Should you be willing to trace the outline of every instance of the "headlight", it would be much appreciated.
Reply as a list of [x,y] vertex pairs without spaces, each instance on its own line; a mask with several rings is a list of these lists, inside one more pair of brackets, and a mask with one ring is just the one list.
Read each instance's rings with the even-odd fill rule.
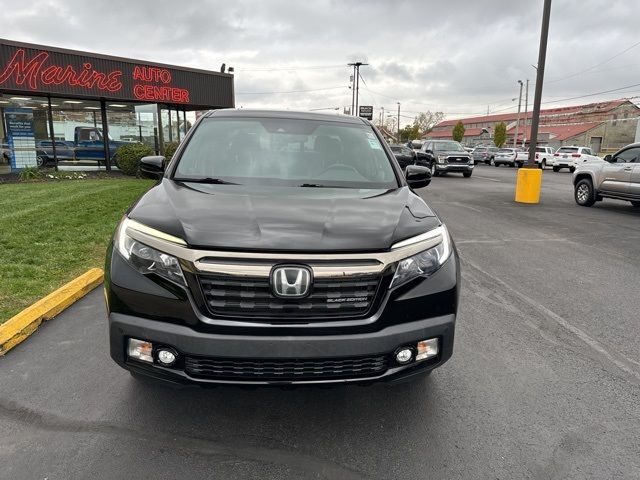
[[129,236],[126,232],[127,219],[125,218],[118,227],[115,244],[118,251],[127,261],[141,273],[145,274],[154,273],[175,283],[186,286],[186,282],[177,258],[171,255],[167,254],[141,243]]
[[417,254],[400,261],[398,264],[394,277],[389,288],[392,288],[405,283],[420,276],[429,276],[436,272],[450,256],[452,252],[452,243],[448,231],[444,225],[437,228],[441,231],[442,238],[442,242],[435,246]]
[[441,163],[445,163],[446,159],[446,156],[442,155],[438,155],[437,158],[437,162],[443,164]]

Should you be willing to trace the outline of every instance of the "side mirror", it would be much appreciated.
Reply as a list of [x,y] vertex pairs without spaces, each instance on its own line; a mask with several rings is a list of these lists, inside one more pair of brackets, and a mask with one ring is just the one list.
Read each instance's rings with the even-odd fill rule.
[[165,156],[148,156],[144,157],[140,160],[140,172],[142,176],[146,178],[159,179],[161,178],[164,172]]
[[431,173],[429,169],[425,167],[421,166],[410,165],[406,167],[405,174],[406,179],[408,184],[410,188],[415,189],[421,188],[425,187],[429,185],[431,181]]
[[611,163],[615,163],[614,162],[612,155],[608,154],[604,157],[604,161]]

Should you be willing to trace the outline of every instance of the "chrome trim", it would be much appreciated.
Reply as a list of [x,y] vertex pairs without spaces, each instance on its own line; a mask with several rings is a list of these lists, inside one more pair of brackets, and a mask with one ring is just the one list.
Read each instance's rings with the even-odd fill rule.
[[[244,252],[193,249],[182,245],[183,240],[125,218],[122,225],[128,235],[138,241],[188,262],[199,272],[226,274],[249,277],[249,276],[268,277],[272,267],[280,262],[299,262],[311,267],[315,278],[354,277],[381,273],[390,265],[441,243],[446,232],[441,226],[428,232],[394,244],[390,250],[382,252],[320,254],[291,253]],[[224,259],[235,260],[227,264]],[[368,260],[366,264],[361,263]]]

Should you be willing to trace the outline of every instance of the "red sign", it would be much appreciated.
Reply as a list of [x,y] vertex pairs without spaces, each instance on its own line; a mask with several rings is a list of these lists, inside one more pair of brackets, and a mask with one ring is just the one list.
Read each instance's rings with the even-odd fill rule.
[[28,59],[25,49],[17,49],[11,58],[0,72],[0,85],[7,82],[18,87],[24,87],[35,91],[42,90],[41,85],[66,86],[86,91],[107,92],[111,94],[119,93],[135,99],[153,102],[180,103],[189,103],[190,99],[189,89],[172,86],[172,76],[170,70],[163,68],[135,65],[132,70],[129,78],[119,69],[107,71],[100,71],[93,67],[92,63],[84,62],[79,67],[70,64],[62,65],[56,65],[49,61],[50,53],[46,51],[41,51]]
[[123,87],[120,79],[122,72],[118,70],[106,73],[95,71],[90,63],[83,63],[83,68],[79,71],[70,65],[62,66],[54,65],[46,66],[46,62],[49,57],[49,52],[42,52],[27,61],[23,50],[19,48],[0,74],[0,85],[13,76],[14,84],[27,86],[33,90],[37,90],[39,81],[47,85],[59,85],[66,84],[70,86],[79,87],[90,89],[94,88],[111,92],[117,92]]

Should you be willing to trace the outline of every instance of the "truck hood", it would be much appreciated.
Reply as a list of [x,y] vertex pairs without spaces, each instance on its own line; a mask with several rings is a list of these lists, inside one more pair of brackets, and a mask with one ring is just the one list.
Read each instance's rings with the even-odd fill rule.
[[399,241],[428,231],[440,225],[440,220],[424,201],[407,187],[390,190],[368,189],[276,187],[233,185],[213,185],[176,182],[166,179],[150,190],[127,212],[130,218],[153,228],[184,239],[190,246],[205,249],[320,252],[327,251],[382,251]]

